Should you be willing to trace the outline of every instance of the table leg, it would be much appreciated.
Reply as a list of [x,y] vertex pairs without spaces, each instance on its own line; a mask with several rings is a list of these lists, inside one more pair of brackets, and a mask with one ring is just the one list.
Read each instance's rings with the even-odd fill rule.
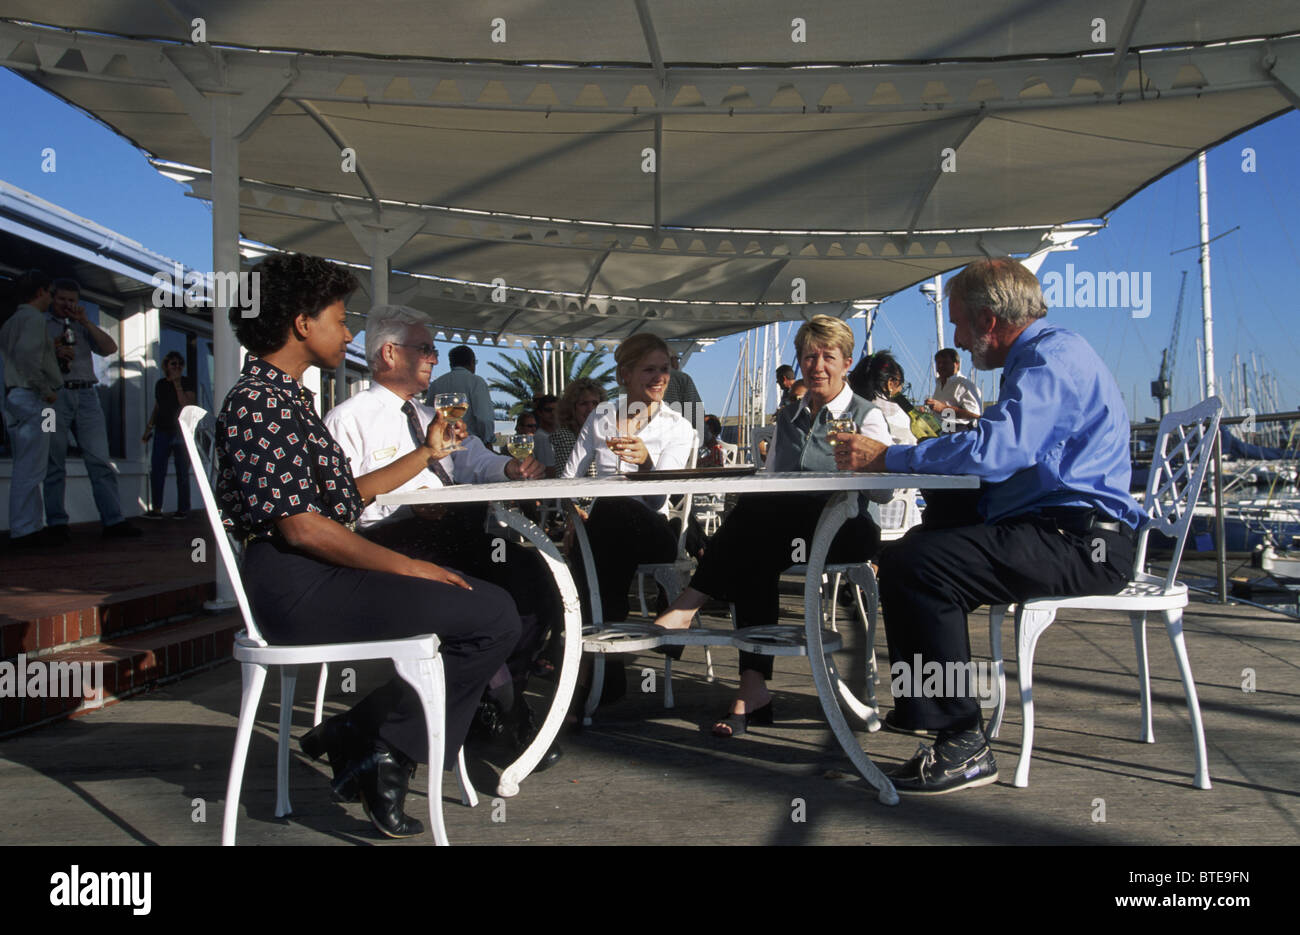
[[843,715],[837,695],[838,677],[832,681],[831,668],[826,659],[822,639],[822,579],[828,551],[836,534],[845,521],[857,513],[857,492],[841,492],[833,495],[824,508],[818,522],[807,560],[805,583],[805,618],[808,658],[818,696],[829,725],[842,748],[859,772],[878,792],[878,801],[888,805],[897,805],[898,796],[891,782],[865,754]]
[[[574,538],[574,542],[585,570],[585,577],[591,608],[592,630],[599,631],[603,626],[603,608],[601,603],[595,563],[588,536],[585,531],[585,524],[572,501],[565,501],[565,509]],[[593,654],[591,682],[581,717],[583,727],[590,726],[603,692],[604,670],[604,659],[602,654]],[[582,632],[579,624],[579,648],[581,643]]]
[[564,609],[565,625],[564,651],[554,698],[535,738],[526,750],[501,773],[497,790],[498,796],[511,797],[518,793],[520,783],[536,766],[554,741],[563,724],[575,691],[581,652],[582,634],[581,610],[576,588],[566,563],[552,541],[534,524],[521,514],[494,500],[491,505],[494,516],[508,527],[517,531],[537,547],[547,564],[558,586]]

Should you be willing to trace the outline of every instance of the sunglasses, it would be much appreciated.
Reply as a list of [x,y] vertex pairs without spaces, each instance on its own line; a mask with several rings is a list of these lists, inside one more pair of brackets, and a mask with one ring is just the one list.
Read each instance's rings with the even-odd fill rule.
[[401,344],[393,342],[397,346],[416,349],[422,358],[433,358],[438,355],[438,351],[434,345],[426,343],[416,344]]

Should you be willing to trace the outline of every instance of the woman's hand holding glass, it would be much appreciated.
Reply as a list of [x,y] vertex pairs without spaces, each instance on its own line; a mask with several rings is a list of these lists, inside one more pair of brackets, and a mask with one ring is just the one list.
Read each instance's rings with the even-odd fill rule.
[[639,436],[632,435],[628,436],[614,436],[609,438],[607,443],[609,448],[624,462],[636,465],[643,465],[649,461],[649,453],[643,440]]

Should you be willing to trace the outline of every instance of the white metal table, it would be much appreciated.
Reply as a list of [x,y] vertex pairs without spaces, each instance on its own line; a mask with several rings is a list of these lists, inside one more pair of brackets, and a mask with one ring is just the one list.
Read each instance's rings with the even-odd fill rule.
[[469,484],[382,495],[376,501],[388,506],[489,502],[494,516],[538,547],[556,580],[564,607],[566,636],[563,661],[553,702],[532,744],[501,775],[497,793],[512,797],[558,735],[575,690],[583,637],[579,596],[567,565],[552,541],[534,524],[506,505],[509,501],[624,496],[664,496],[684,494],[803,493],[833,493],[822,512],[806,559],[805,624],[809,662],[821,705],[834,735],[858,771],[877,791],[880,802],[896,805],[898,797],[891,783],[863,751],[840,709],[838,686],[832,684],[823,649],[822,630],[821,581],[829,547],[842,524],[858,512],[858,493],[871,490],[923,487],[927,489],[974,489],[980,482],[975,476],[807,472],[803,473],[760,473],[726,478],[660,478],[628,474],[591,478],[521,481],[487,484]]

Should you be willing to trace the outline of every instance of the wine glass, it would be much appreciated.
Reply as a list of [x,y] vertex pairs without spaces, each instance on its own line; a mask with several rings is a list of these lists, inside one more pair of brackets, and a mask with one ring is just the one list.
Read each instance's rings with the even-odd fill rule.
[[611,411],[602,414],[599,418],[597,429],[600,436],[604,437],[606,446],[617,453],[617,442],[621,441],[624,436],[623,430],[625,427],[621,425],[616,413]]
[[531,456],[534,450],[534,436],[529,434],[512,434],[507,441],[507,451],[515,459],[522,461]]
[[[461,392],[438,393],[434,399],[434,407],[443,419],[453,424],[460,422],[468,411],[469,403],[467,395]],[[457,443],[449,450],[462,450],[463,446]]]
[[837,433],[846,433],[851,434],[857,432],[857,427],[853,419],[847,416],[843,416],[837,418],[833,417],[827,420],[827,440],[833,448],[837,443],[834,437]]

